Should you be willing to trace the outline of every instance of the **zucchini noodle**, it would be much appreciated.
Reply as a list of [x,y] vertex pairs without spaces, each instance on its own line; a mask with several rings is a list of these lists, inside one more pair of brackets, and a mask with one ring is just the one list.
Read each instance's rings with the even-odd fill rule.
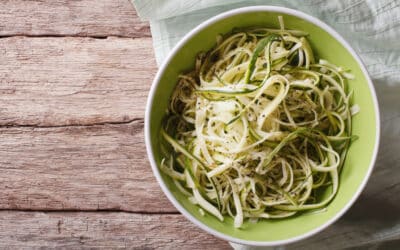
[[199,211],[203,215],[207,212],[222,221],[226,215],[233,218],[235,227],[241,227],[246,218],[253,222],[263,218],[268,219],[289,217],[301,211],[316,209],[323,210],[334,197],[339,187],[339,176],[351,139],[351,116],[361,110],[357,105],[349,106],[351,94],[347,90],[347,80],[354,78],[349,72],[325,60],[316,61],[305,32],[296,30],[284,30],[283,18],[279,18],[280,29],[250,28],[235,31],[228,35],[217,37],[217,45],[206,53],[199,54],[193,71],[181,75],[171,98],[170,104],[161,131],[162,140],[161,147],[164,158],[160,164],[160,169],[171,178],[178,189],[193,203],[201,207]]

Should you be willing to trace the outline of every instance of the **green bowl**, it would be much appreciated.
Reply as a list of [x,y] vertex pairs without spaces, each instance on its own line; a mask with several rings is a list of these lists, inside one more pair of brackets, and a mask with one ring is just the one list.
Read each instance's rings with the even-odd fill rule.
[[[179,211],[191,221],[206,231],[226,240],[240,244],[260,246],[271,246],[285,244],[306,238],[322,230],[333,223],[349,209],[364,188],[373,168],[378,151],[380,128],[378,105],[374,88],[366,70],[360,59],[346,41],[330,27],[319,20],[301,12],[286,8],[269,6],[253,6],[234,10],[224,13],[212,18],[198,26],[189,33],[178,43],[160,68],[154,80],[148,99],[145,118],[145,136],[148,155],[154,173],[161,187],[166,195]],[[303,30],[309,33],[309,39],[318,59],[322,58],[348,69],[355,75],[355,80],[349,81],[350,89],[355,90],[352,102],[358,104],[362,110],[353,119],[353,134],[360,137],[350,147],[343,170],[340,175],[340,184],[338,192],[334,200],[327,206],[327,212],[303,214],[289,218],[272,220],[261,220],[256,223],[245,222],[241,229],[234,228],[232,219],[227,218],[222,222],[208,214],[201,216],[198,207],[192,204],[177,189],[169,178],[160,172],[158,166],[161,159],[159,143],[160,138],[159,133],[162,119],[164,115],[179,74],[193,68],[196,55],[201,51],[207,51],[215,45],[216,35],[230,32],[233,28],[251,26],[278,27],[278,19],[279,15],[283,16],[286,28]]]

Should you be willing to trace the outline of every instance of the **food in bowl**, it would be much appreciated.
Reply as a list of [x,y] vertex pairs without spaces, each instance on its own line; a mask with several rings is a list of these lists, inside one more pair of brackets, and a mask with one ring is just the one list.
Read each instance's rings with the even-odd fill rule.
[[[348,72],[331,62],[315,57],[311,46],[307,39],[307,33],[301,30],[285,30],[283,19],[279,16],[280,28],[262,27],[248,27],[235,30],[226,35],[217,37],[217,43],[209,52],[198,54],[194,69],[180,76],[171,98],[161,131],[164,140],[161,146],[163,157],[159,168],[171,178],[178,189],[193,203],[201,207],[199,211],[204,215],[204,210],[223,221],[225,215],[234,218],[234,227],[241,227],[245,218],[254,221],[260,219],[279,219],[289,217],[306,210],[324,209],[332,200],[337,192],[340,181],[339,175],[351,141],[354,137],[351,133],[351,116],[358,112],[358,106],[350,106],[351,93],[347,80],[355,78]],[[327,189],[331,189],[329,195],[321,196]]]
[[[182,215],[205,231],[223,239],[240,244],[259,246],[274,246],[291,243],[311,236],[330,226],[347,211],[356,200],[364,188],[372,172],[378,151],[380,130],[379,111],[375,91],[364,65],[349,44],[336,32],[318,19],[296,10],[272,6],[253,6],[232,10],[211,18],[189,32],[174,48],[162,64],[156,75],[150,90],[147,103],[144,123],[146,147],[153,172],[164,193]],[[277,16],[282,16],[285,22],[286,29],[304,31],[308,33],[306,38],[313,50],[315,59],[323,58],[327,61],[339,65],[344,69],[351,69],[351,74],[355,76],[349,83],[353,92],[350,103],[358,104],[361,111],[351,119],[351,133],[358,136],[357,140],[352,141],[338,177],[340,181],[335,197],[323,208],[323,212],[304,211],[293,216],[276,219],[261,219],[254,223],[253,219],[244,219],[242,225],[239,229],[234,227],[234,219],[230,216],[225,216],[223,221],[199,208],[193,199],[189,199],[174,183],[174,179],[160,170],[162,159],[171,154],[176,154],[175,150],[170,146],[160,134],[160,130],[165,125],[163,118],[170,105],[171,97],[182,73],[189,72],[196,68],[195,64],[196,58],[201,51],[208,51],[215,46],[215,38],[220,34],[230,34],[234,28],[241,29],[247,27],[270,27],[274,29],[280,29]],[[321,188],[318,198],[324,200],[331,194],[332,186],[328,185],[325,191]],[[350,94],[349,90],[345,90],[346,95]],[[165,131],[171,136],[170,131]],[[230,211],[236,216],[235,211]]]

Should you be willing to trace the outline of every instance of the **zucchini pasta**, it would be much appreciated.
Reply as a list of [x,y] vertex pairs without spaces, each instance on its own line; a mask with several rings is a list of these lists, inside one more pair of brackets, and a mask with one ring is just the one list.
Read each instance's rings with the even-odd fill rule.
[[162,140],[161,149],[164,157],[160,164],[160,169],[171,178],[179,190],[193,203],[198,205],[202,215],[205,211],[223,221],[225,215],[234,218],[234,227],[241,227],[245,219],[256,221],[261,218],[270,219],[290,217],[303,210],[324,209],[337,193],[339,182],[339,173],[344,161],[351,139],[351,116],[359,110],[358,106],[349,107],[351,92],[347,92],[347,80],[354,77],[342,68],[323,60],[316,61],[305,32],[297,30],[286,30],[280,17],[280,29],[256,28],[245,28],[217,38],[217,45],[208,52],[199,54],[196,60],[195,67],[191,72],[180,75],[161,129]]

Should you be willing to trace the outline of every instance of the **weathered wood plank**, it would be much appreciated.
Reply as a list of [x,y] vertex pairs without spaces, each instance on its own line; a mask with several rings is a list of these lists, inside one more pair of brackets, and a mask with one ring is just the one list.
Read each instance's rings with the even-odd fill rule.
[[27,212],[1,211],[0,216],[0,248],[36,248],[40,247],[51,248],[66,248],[70,249],[95,248],[115,249],[117,248],[142,249],[231,249],[227,243],[204,232],[199,229],[180,215],[148,215],[124,213],[56,213]]
[[105,36],[139,37],[150,36],[150,30],[148,24],[140,21],[132,4],[127,0],[81,0],[75,1],[61,0],[31,1],[19,0],[2,0],[0,3],[0,36],[11,36],[18,35],[41,36],[53,35],[58,36]]
[[46,126],[128,121],[137,118],[143,118],[145,106],[146,97],[157,68],[154,59],[151,38],[140,38],[136,39],[124,38],[95,39],[91,38],[39,38],[11,37],[0,39],[0,125],[39,125]]
[[153,175],[146,156],[143,134],[143,120],[138,120],[127,124],[113,125],[79,126],[51,128],[0,128],[1,143],[0,148],[0,209],[55,210],[82,210],[115,209],[138,212],[177,212],[161,191]]

